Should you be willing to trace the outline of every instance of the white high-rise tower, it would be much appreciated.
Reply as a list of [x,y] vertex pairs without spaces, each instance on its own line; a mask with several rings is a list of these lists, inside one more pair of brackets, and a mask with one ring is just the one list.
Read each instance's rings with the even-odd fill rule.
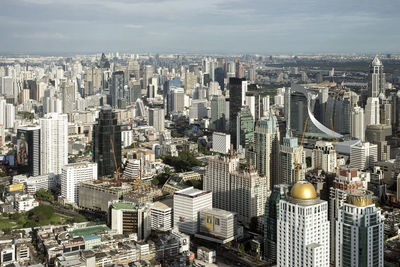
[[305,181],[299,181],[292,188],[286,199],[279,202],[279,215],[277,225],[277,265],[289,267],[292,266],[317,266],[324,267],[329,266],[329,239],[328,203],[320,199],[317,195],[313,185]]
[[47,173],[61,174],[62,170],[62,167],[68,163],[68,122],[66,114],[50,113],[45,115],[45,117],[40,119],[41,133],[41,147],[40,151],[41,155],[41,174],[49,174]]
[[340,209],[339,216],[336,222],[336,255],[335,266],[339,267],[346,266],[361,266],[370,267],[375,266],[380,267],[384,267],[384,224],[382,220],[380,210],[376,208],[372,200],[373,193],[369,191],[355,189],[348,192],[346,203]]
[[367,99],[367,103],[365,107],[365,127],[369,125],[375,125],[380,124],[380,111],[379,98],[375,97],[370,97]]
[[369,76],[368,93],[368,97],[379,97],[382,93],[384,96],[385,92],[385,85],[386,81],[383,65],[382,63],[377,56],[376,56],[370,64],[369,68],[370,68]]

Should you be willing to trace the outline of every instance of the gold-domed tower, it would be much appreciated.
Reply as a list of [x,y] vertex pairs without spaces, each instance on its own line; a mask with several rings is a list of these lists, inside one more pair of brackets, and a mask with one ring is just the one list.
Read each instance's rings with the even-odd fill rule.
[[290,196],[293,198],[298,199],[305,199],[303,200],[311,199],[315,199],[317,196],[316,190],[312,184],[306,181],[299,181],[295,184],[294,184],[290,192]]

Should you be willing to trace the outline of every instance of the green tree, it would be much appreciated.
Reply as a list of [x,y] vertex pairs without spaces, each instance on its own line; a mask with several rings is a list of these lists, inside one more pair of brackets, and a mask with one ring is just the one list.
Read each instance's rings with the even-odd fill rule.
[[202,190],[203,188],[203,181],[201,180],[189,180],[185,182],[186,185],[193,186],[194,188]]
[[27,215],[28,219],[38,223],[45,221],[47,221],[52,217],[55,212],[54,208],[51,206],[43,205],[39,205],[41,206],[36,207],[28,212]]
[[53,202],[54,198],[53,197],[52,192],[49,188],[49,190],[46,190],[42,188],[41,188],[37,191],[36,195],[37,199],[44,201]]

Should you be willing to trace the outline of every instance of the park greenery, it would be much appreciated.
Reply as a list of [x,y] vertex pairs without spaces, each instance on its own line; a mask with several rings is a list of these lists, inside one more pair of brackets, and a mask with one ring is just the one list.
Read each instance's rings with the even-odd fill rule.
[[166,182],[169,178],[171,174],[171,170],[167,167],[164,169],[164,173],[159,174],[152,179],[152,184],[157,186],[162,187]]
[[51,190],[46,190],[42,188],[41,188],[37,191],[36,195],[37,199],[42,201],[46,201],[52,203],[54,200],[53,195]]
[[165,156],[162,158],[164,163],[168,165],[172,166],[175,168],[176,172],[181,172],[190,171],[193,167],[200,166],[203,164],[197,159],[193,153],[185,151],[183,151],[179,153],[178,157],[169,156]]
[[4,213],[0,215],[0,230],[6,233],[10,233],[13,229],[28,228],[47,225],[52,224],[54,225],[66,223],[70,224],[78,222],[83,222],[87,220],[82,216],[78,216],[70,217],[56,213],[54,207],[46,205],[40,205],[27,212],[7,214],[8,213]]

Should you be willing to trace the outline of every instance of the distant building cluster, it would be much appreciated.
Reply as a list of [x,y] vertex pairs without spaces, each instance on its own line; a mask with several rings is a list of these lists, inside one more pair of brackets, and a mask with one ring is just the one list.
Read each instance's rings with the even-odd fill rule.
[[[0,266],[51,266],[74,267],[89,266],[215,266],[219,264],[253,266],[396,266],[400,261],[400,72],[394,66],[398,57],[337,56],[189,55],[156,54],[150,55],[105,53],[67,57],[0,57]],[[367,73],[352,66],[325,69],[321,63],[338,65],[364,62]],[[392,67],[384,69],[386,62]]]

